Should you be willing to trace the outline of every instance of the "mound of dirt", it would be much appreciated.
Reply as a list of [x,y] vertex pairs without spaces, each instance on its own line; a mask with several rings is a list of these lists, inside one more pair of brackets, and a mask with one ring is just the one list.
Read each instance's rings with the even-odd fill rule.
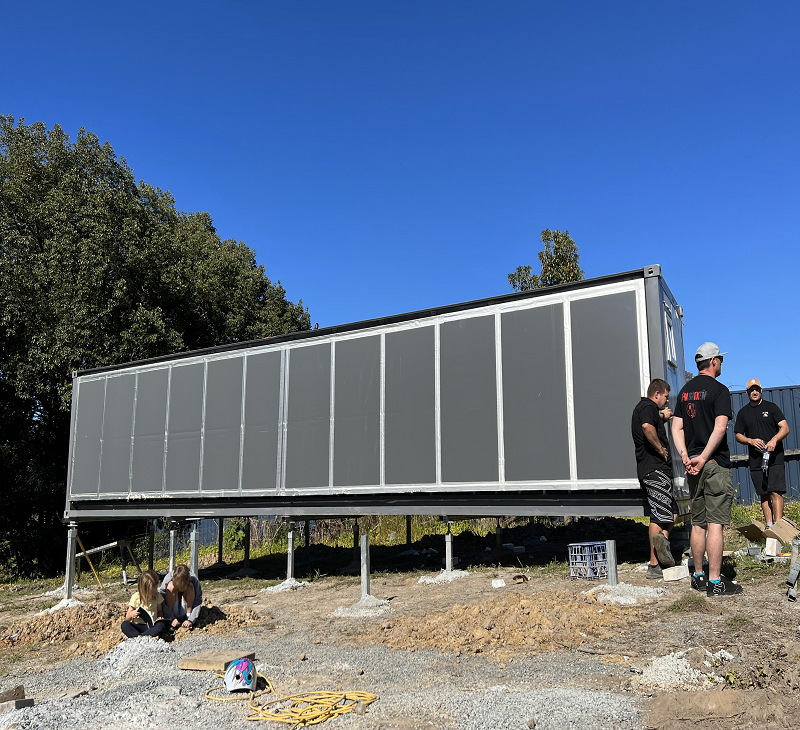
[[[0,647],[44,644],[61,645],[70,642],[62,651],[62,657],[86,656],[95,657],[103,655],[124,640],[120,628],[125,612],[125,603],[102,602],[94,604],[88,604],[50,614],[41,615],[28,620],[15,622],[0,634]],[[264,619],[249,609],[230,606],[223,609],[204,599],[195,632],[228,635],[241,628],[264,623]],[[188,638],[193,632],[189,629],[178,629],[171,635],[163,636],[167,641]]]
[[511,649],[536,649],[573,648],[590,639],[594,640],[618,634],[621,622],[627,623],[631,611],[612,606],[600,607],[592,596],[576,595],[566,591],[524,594],[516,593],[497,597],[480,604],[468,605],[456,605],[447,610],[424,617],[403,617],[385,622],[368,637],[390,648],[403,649],[430,648],[445,651],[478,653],[489,647]]
[[682,730],[691,726],[701,727],[705,730],[728,730],[732,728],[770,730],[796,727],[800,719],[800,709],[795,698],[763,690],[748,692],[740,690],[712,690],[704,692],[668,694],[653,699],[646,709],[648,716],[648,727],[656,727],[662,730]]
[[197,632],[221,635],[228,635],[241,628],[264,624],[264,619],[250,609],[233,606],[227,606],[223,608],[213,605],[208,599],[204,599],[195,628],[193,630],[180,628],[173,633],[176,641],[182,640]]
[[102,602],[91,604],[87,604],[49,614],[45,614],[13,623],[0,635],[0,647],[7,647],[46,643],[61,643],[88,633],[98,634],[121,622],[121,617],[124,613],[124,604]]

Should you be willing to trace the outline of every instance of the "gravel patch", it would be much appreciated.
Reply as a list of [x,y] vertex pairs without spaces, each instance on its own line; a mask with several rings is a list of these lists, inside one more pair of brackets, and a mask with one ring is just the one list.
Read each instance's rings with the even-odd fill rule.
[[660,690],[699,689],[704,685],[709,687],[709,682],[705,673],[693,668],[685,656],[687,651],[671,653],[662,657],[655,658],[632,683],[635,688],[642,690],[662,689]]
[[467,571],[461,570],[453,570],[451,571],[443,570],[437,575],[432,577],[430,576],[423,576],[418,580],[418,584],[431,584],[436,585],[446,583],[450,583],[460,578],[469,576],[471,574]]
[[307,587],[310,583],[303,581],[298,581],[293,578],[289,578],[278,585],[268,587],[261,590],[261,592],[272,593],[278,593],[293,590],[298,590]]
[[599,585],[582,593],[587,594],[595,594],[599,603],[622,605],[632,605],[637,603],[642,600],[655,600],[666,594],[667,589],[662,587],[647,587],[630,585],[620,581],[616,586],[610,586],[606,584]]
[[[24,683],[26,695],[37,699],[37,705],[0,715],[0,730],[15,724],[19,730],[59,730],[63,728],[102,730],[117,728],[124,730],[174,727],[176,716],[196,727],[212,727],[216,730],[241,730],[248,711],[246,702],[211,702],[204,699],[204,692],[222,682],[211,672],[179,671],[177,662],[184,656],[211,649],[255,651],[258,669],[271,680],[280,694],[317,690],[359,690],[376,693],[381,698],[367,709],[367,719],[351,714],[340,717],[330,727],[365,730],[370,727],[468,728],[524,729],[531,718],[540,730],[560,728],[614,728],[636,730],[643,727],[636,695],[620,695],[600,690],[597,682],[620,669],[602,665],[597,658],[559,654],[521,656],[512,663],[502,663],[482,654],[456,656],[427,650],[393,650],[378,646],[355,647],[313,642],[325,636],[301,631],[278,636],[270,629],[259,627],[240,631],[236,636],[194,635],[173,645],[142,637],[121,644],[101,659],[80,658],[29,674],[19,665],[0,680],[0,690]],[[71,699],[59,695],[89,688],[89,694]]]
[[84,605],[84,603],[74,598],[64,598],[57,604],[34,615],[41,616],[47,614],[51,614],[58,611]]
[[334,617],[357,617],[361,618],[368,617],[373,617],[391,611],[390,602],[387,600],[382,600],[370,595],[366,595],[355,605],[347,607],[338,607],[331,615]]

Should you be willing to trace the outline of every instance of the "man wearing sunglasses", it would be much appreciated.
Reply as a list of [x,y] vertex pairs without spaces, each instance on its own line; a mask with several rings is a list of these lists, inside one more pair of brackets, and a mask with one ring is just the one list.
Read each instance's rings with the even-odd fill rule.
[[[685,467],[691,498],[692,532],[690,537],[694,568],[691,584],[693,589],[704,591],[708,597],[719,597],[743,593],[742,587],[720,574],[723,549],[723,526],[730,524],[731,509],[734,491],[732,479],[730,455],[726,435],[727,424],[732,416],[731,397],[728,388],[719,382],[724,354],[715,343],[707,342],[698,348],[695,357],[698,375],[685,384],[678,396],[672,429],[673,441]],[[708,554],[709,573],[707,579],[703,566],[703,555]]]
[[783,441],[790,432],[788,424],[780,408],[776,404],[762,399],[762,390],[760,380],[753,378],[747,382],[748,404],[742,407],[737,414],[734,431],[737,442],[749,446],[749,466],[755,490],[759,497],[768,528],[783,517],[783,496],[786,492]]

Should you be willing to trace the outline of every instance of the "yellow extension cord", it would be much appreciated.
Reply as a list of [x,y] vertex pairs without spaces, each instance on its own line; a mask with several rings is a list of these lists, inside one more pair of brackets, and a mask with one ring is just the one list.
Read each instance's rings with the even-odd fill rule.
[[[216,701],[237,701],[248,700],[252,713],[244,718],[249,721],[271,721],[289,724],[296,728],[314,725],[356,709],[359,703],[365,708],[373,702],[379,699],[378,695],[361,691],[339,692],[321,691],[301,693],[275,699],[262,705],[258,698],[265,694],[274,693],[274,687],[268,678],[258,673],[267,685],[265,689],[237,696],[219,697],[212,695],[214,691],[222,689],[224,685],[213,687],[205,693],[206,699]],[[274,710],[268,709],[271,705],[289,703]],[[225,674],[218,674],[220,678]]]

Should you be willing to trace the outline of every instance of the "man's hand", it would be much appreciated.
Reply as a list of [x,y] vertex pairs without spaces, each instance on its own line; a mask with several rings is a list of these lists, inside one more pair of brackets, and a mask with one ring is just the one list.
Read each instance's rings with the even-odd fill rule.
[[661,413],[661,417],[663,421],[668,421],[672,419],[673,415],[673,413],[669,407],[665,407],[663,411]]
[[180,624],[181,623],[177,620],[179,619],[173,619],[171,623],[171,626],[174,628],[178,628],[178,627]]
[[186,620],[185,619],[181,625],[184,628],[190,628],[192,627],[192,623],[190,621]]
[[701,455],[695,457],[690,460],[690,465],[688,469],[689,473],[693,475],[697,475],[701,472],[703,468],[706,463],[706,459]]
[[777,445],[777,441],[773,438],[773,439],[766,443],[765,447],[768,452],[773,452],[775,449]]
[[750,445],[762,451],[764,451],[767,447],[765,443],[762,439],[750,439]]
[[666,448],[662,448],[661,455],[667,463],[670,459],[669,456],[669,450]]

